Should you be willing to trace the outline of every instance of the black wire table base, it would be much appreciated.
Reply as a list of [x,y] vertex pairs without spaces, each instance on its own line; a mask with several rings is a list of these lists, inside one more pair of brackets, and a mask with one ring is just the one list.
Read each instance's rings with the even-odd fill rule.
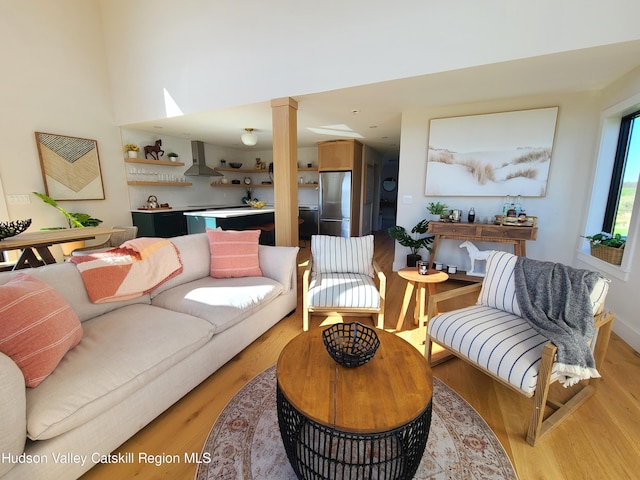
[[339,431],[312,421],[294,408],[282,393],[279,384],[277,390],[277,409],[279,426],[284,445],[290,464],[299,479],[312,480],[355,480],[412,479],[418,468],[427,442],[431,421],[432,401],[415,419],[403,426],[386,432],[361,434]]

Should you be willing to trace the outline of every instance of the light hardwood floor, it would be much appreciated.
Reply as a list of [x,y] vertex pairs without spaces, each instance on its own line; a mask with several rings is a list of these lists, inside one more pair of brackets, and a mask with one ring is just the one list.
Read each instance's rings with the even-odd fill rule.
[[[613,333],[596,394],[554,430],[532,447],[526,443],[525,438],[530,410],[530,401],[502,386],[460,360],[454,359],[434,367],[433,373],[467,400],[490,425],[509,455],[521,480],[604,479],[610,480],[640,478],[640,355]],[[282,320],[226,365],[123,445],[116,451],[137,453],[179,455],[182,459],[185,453],[199,453],[211,427],[220,412],[237,391],[253,377],[275,363],[283,346],[302,331],[302,315],[299,307],[294,314]],[[107,464],[95,466],[82,479],[193,479],[197,465],[182,462],[173,464]],[[385,323],[386,329],[393,330],[400,311],[405,284],[391,269],[393,258],[393,243],[384,233],[376,236],[376,258],[387,275],[388,283]],[[423,352],[423,333],[407,319],[401,336]],[[312,329],[337,320],[313,315],[310,323]],[[308,245],[299,254],[299,275],[309,254]],[[445,305],[442,310],[457,308],[458,304]],[[455,288],[451,281],[438,288]],[[558,387],[557,394],[562,395],[562,388]]]

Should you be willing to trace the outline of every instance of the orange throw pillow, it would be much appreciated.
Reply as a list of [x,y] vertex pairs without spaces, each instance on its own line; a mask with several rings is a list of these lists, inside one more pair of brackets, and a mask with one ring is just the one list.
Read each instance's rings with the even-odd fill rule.
[[257,276],[262,276],[258,255],[260,230],[232,231],[215,230],[207,228],[207,234],[209,239],[211,256],[210,276],[216,278],[223,278]]
[[37,278],[22,273],[17,275],[6,284],[0,286],[0,351],[11,358],[23,372],[26,387],[35,387],[53,372],[65,354],[77,344],[82,337],[82,328],[78,317],[67,302],[51,287]]

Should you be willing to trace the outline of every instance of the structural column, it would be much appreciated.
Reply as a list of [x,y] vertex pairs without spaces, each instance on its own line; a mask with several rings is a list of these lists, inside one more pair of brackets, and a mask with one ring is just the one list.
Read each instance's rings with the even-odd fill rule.
[[276,245],[283,246],[298,246],[298,219],[297,146],[297,102],[289,97],[271,100],[272,114],[273,140],[273,154],[274,170],[273,174],[274,188],[274,205],[275,237]]

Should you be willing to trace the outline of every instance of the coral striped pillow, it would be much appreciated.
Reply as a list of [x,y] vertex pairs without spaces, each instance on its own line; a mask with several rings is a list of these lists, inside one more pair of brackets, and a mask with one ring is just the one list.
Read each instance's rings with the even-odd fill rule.
[[215,230],[207,228],[207,234],[209,239],[211,256],[210,276],[216,278],[223,278],[257,276],[263,276],[259,264],[259,258],[258,254],[260,230],[232,231]]
[[82,328],[79,319],[66,300],[51,287],[37,278],[22,273],[17,275],[7,283],[0,286],[0,351],[11,358],[23,372],[26,387],[35,387],[51,374],[67,352],[79,343],[82,336]]

